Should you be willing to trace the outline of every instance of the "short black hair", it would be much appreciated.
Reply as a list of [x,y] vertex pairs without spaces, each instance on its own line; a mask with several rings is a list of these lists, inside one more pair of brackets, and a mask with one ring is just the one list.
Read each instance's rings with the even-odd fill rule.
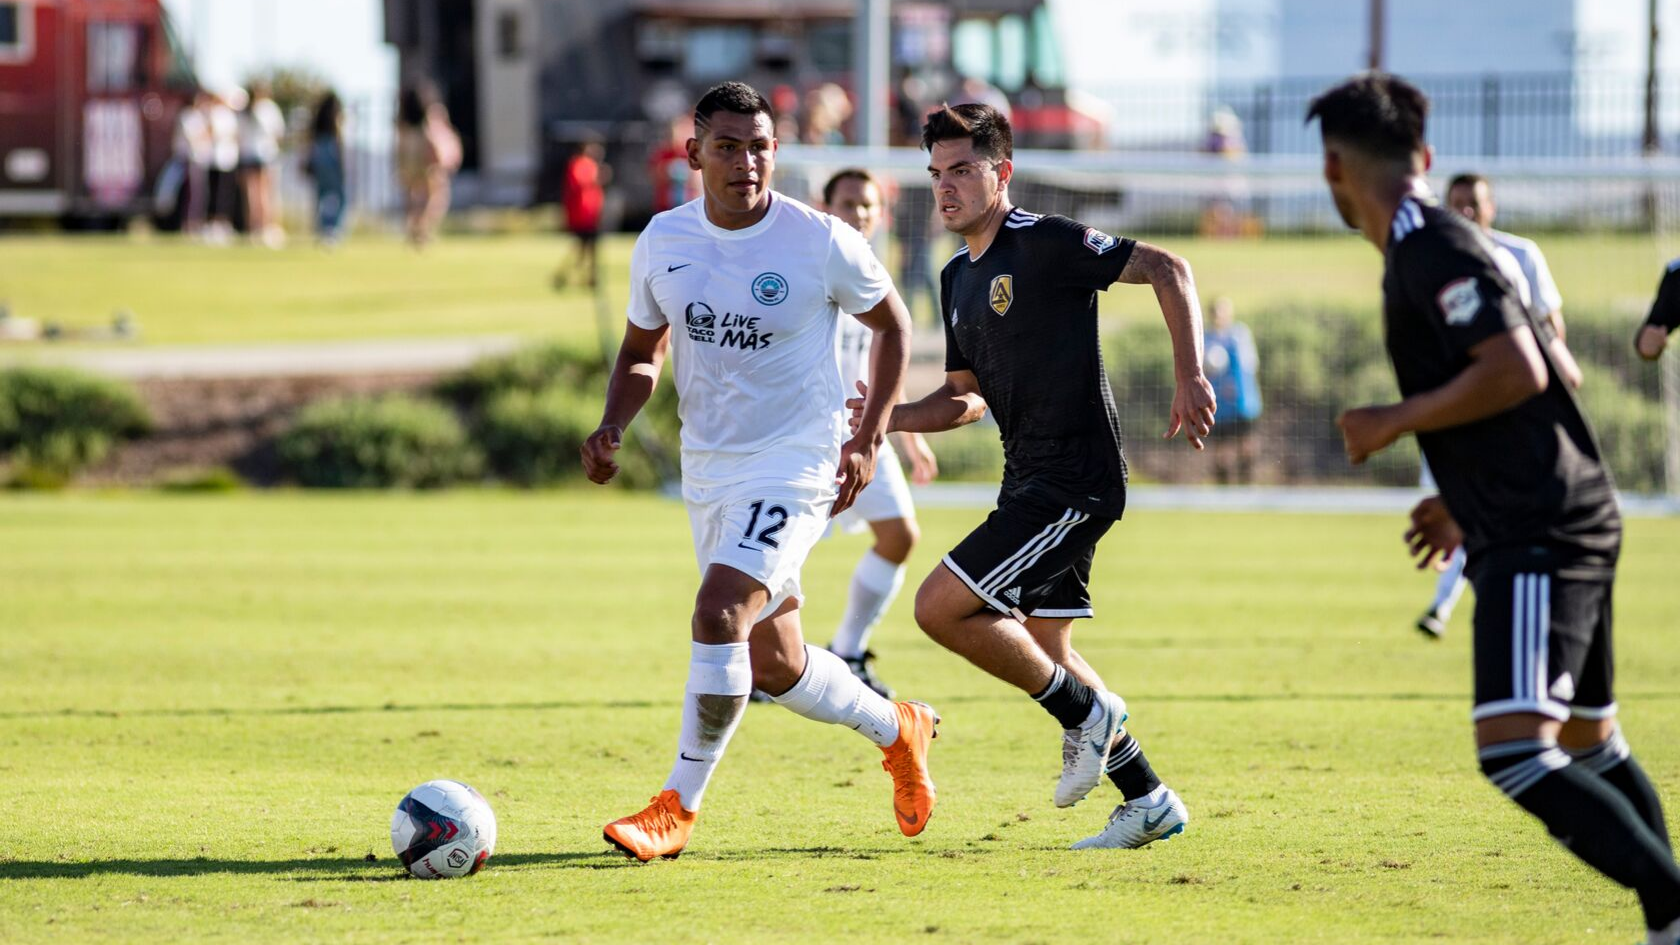
[[993,160],[1012,159],[1012,132],[1008,118],[994,107],[979,103],[967,103],[956,105],[944,104],[927,116],[923,129],[922,147],[930,152],[934,144],[945,140],[969,139],[978,155]]
[[857,180],[866,184],[875,184],[879,189],[879,183],[871,173],[863,168],[849,167],[836,172],[829,178],[822,190],[824,205],[832,204],[834,197],[834,193],[840,183],[845,180]]
[[1327,90],[1312,101],[1306,115],[1306,122],[1318,119],[1323,139],[1343,142],[1371,156],[1394,160],[1403,160],[1424,149],[1426,119],[1429,108],[1428,97],[1414,85],[1395,75],[1373,71],[1357,75]]
[[697,136],[703,136],[713,116],[718,110],[748,116],[754,116],[761,113],[769,117],[774,125],[775,115],[771,105],[765,96],[748,84],[737,81],[727,81],[714,86],[705,93],[696,104],[693,117]]
[[1479,184],[1487,186],[1491,194],[1491,183],[1483,174],[1466,172],[1454,176],[1449,183],[1448,190],[1449,195],[1451,190],[1460,186],[1473,187]]

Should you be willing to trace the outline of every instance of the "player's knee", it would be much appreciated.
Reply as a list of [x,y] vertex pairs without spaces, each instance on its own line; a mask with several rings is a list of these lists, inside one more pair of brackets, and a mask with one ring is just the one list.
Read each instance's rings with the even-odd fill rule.
[[697,598],[692,619],[693,639],[697,642],[714,645],[741,642],[747,639],[750,629],[750,620],[744,612],[744,605],[740,601],[725,595],[709,593],[704,587]]
[[873,524],[876,539],[873,551],[884,559],[894,564],[904,564],[921,536],[914,518],[899,518]]

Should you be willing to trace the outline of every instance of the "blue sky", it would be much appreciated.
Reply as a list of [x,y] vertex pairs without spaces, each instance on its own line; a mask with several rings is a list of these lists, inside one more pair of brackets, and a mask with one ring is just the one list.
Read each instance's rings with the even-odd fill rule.
[[346,99],[394,97],[397,76],[396,55],[382,40],[382,16],[380,0],[164,0],[183,43],[192,48],[200,80],[212,87],[238,85],[250,71],[273,65],[307,66],[326,76]]

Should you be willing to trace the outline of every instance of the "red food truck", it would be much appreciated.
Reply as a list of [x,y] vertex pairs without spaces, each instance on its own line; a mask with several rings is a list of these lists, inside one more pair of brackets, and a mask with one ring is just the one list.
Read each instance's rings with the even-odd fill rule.
[[75,225],[112,225],[154,210],[152,197],[159,175],[169,161],[176,116],[198,87],[188,58],[182,53],[160,0],[0,0],[0,217],[56,217]]

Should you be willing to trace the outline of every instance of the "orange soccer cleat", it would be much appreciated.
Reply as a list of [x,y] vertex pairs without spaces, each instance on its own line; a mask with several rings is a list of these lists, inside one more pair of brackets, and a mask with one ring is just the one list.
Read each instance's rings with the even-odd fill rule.
[[649,806],[637,813],[606,825],[602,833],[606,840],[626,855],[645,862],[657,857],[676,859],[686,846],[697,818],[697,813],[683,809],[677,790],[667,789],[652,798]]
[[894,744],[882,749],[885,755],[882,767],[891,774],[894,782],[893,801],[894,812],[901,832],[907,836],[916,836],[924,829],[936,803],[936,790],[928,772],[926,760],[930,741],[937,736],[937,725],[940,719],[932,707],[923,702],[895,702],[900,728],[899,737]]

